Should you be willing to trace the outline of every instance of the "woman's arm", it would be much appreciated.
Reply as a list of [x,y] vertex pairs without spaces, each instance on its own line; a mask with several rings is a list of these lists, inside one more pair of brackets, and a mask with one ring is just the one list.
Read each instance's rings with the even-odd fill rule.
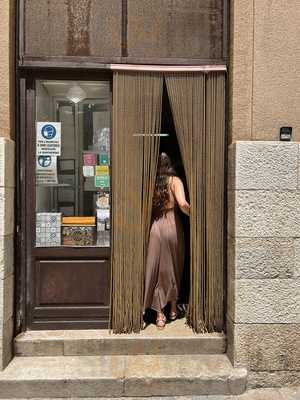
[[190,206],[188,202],[186,200],[184,188],[182,181],[178,177],[174,177],[172,180],[171,188],[175,198],[178,204],[181,211],[187,215],[190,215]]

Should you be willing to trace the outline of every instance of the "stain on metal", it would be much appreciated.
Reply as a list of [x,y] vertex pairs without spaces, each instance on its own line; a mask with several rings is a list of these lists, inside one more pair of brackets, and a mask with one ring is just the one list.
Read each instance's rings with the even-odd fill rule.
[[127,57],[128,55],[128,0],[122,0],[122,40],[121,47],[122,57]]
[[51,6],[50,1],[52,0],[47,0],[47,13],[49,20],[50,18]]
[[211,59],[215,59],[219,57],[222,50],[221,46],[223,34],[224,27],[222,18],[223,12],[224,2],[219,0],[210,0],[211,11],[208,16],[209,20],[210,39],[209,56]]
[[70,56],[90,56],[90,29],[91,7],[91,0],[65,0],[67,8],[68,20],[67,33],[68,31],[68,43],[67,54]]

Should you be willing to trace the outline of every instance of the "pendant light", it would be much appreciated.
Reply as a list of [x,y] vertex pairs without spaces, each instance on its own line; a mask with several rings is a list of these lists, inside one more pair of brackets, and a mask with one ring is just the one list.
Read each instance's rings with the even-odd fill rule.
[[85,99],[86,97],[87,96],[85,91],[77,84],[73,84],[73,85],[69,90],[66,95],[67,98],[71,101],[76,104]]

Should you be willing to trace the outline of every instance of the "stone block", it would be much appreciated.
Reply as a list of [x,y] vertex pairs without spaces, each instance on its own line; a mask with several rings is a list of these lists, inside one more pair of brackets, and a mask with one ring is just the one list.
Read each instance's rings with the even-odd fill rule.
[[247,371],[243,368],[234,370],[226,356],[200,356],[195,354],[193,357],[181,356],[138,356],[129,358],[126,365],[125,382],[125,396],[144,396],[146,392],[148,396],[170,396],[210,394],[212,395],[223,394],[241,394],[245,389]]
[[15,340],[14,345],[14,352],[16,356],[60,356],[64,355],[64,344],[63,340],[47,340],[25,341],[21,341]]
[[276,278],[289,278],[297,276],[295,263],[294,248],[294,240],[291,238],[236,238],[230,240],[231,247],[230,251],[234,253],[233,258],[235,260],[230,262],[235,266],[235,277],[238,279],[253,279]]
[[0,370],[6,367],[12,358],[13,352],[13,330],[14,324],[12,316],[10,319],[5,322],[2,326],[2,334],[0,340],[2,347],[2,352],[0,362]]
[[242,190],[240,191],[230,191],[229,198],[229,214],[228,229],[231,236],[255,238],[253,237],[300,237],[300,191],[270,191],[260,190],[254,191]]
[[229,179],[228,181],[230,189],[245,190],[296,190],[298,185],[298,159],[299,147],[298,143],[290,142],[289,143],[265,141],[240,141],[230,145],[229,156]]
[[296,278],[300,278],[300,238],[295,238],[294,241],[294,247],[295,263],[295,267],[294,274]]
[[12,235],[14,232],[14,188],[0,188],[0,237],[5,236]]
[[2,279],[9,275],[13,273],[14,267],[14,248],[13,235],[8,235],[10,236],[6,236],[0,237],[0,279]]
[[295,386],[293,387],[285,387],[278,389],[279,393],[280,393],[284,400],[296,400],[300,399],[300,386]]
[[[259,372],[253,371],[249,371],[248,380],[248,388],[251,389],[267,387],[268,388],[272,387],[273,388],[281,388],[285,386],[299,386],[300,378],[300,371],[265,371]],[[293,400],[298,400],[300,397],[297,397]],[[288,400],[285,397],[284,400]]]
[[234,353],[233,357],[235,366],[244,366],[253,371],[279,371],[300,370],[300,324],[232,324],[231,329],[234,340]]
[[0,137],[0,187],[8,187],[13,188],[15,185],[15,143],[11,140],[7,138]]
[[14,275],[10,275],[5,278],[1,280],[0,281],[0,322],[1,320],[3,324],[4,323],[9,319],[10,319],[13,314],[14,296]]
[[235,280],[235,293],[234,322],[239,323],[281,323],[285,324],[300,323],[300,279],[257,279],[243,280]]

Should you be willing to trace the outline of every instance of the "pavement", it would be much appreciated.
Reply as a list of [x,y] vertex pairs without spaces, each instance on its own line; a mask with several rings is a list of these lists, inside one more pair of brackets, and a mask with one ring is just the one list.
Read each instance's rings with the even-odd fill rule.
[[[295,387],[291,387],[268,389],[260,389],[250,390],[242,395],[234,396],[210,395],[212,396],[193,396],[163,397],[151,397],[151,400],[300,400],[300,386]],[[136,400],[149,400],[150,397],[133,397],[113,398],[82,398],[69,398],[69,400]],[[66,400],[66,398],[51,398],[46,399],[30,398],[30,400]],[[19,400],[29,400],[28,398],[18,399]]]

